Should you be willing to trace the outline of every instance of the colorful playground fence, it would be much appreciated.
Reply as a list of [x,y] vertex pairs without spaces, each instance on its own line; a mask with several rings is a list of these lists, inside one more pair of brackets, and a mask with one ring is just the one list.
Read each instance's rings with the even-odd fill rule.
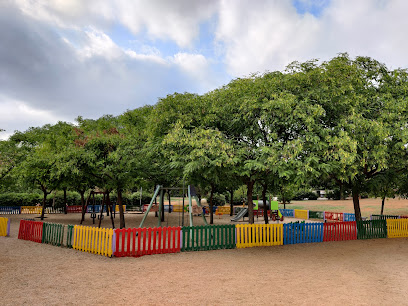
[[356,240],[357,238],[357,229],[355,220],[350,222],[325,223],[324,224],[324,234],[323,241],[337,241],[352,240]]
[[309,212],[310,211],[306,210],[295,209],[294,212],[295,218],[306,219],[306,220],[309,219]]
[[217,215],[223,215],[225,214],[229,215],[231,211],[230,206],[218,206],[215,213]]
[[66,212],[69,213],[82,213],[82,206],[80,205],[73,205],[71,206],[66,206]]
[[309,219],[324,219],[324,212],[322,211],[309,211]]
[[408,219],[404,218],[402,219],[388,219],[386,220],[387,226],[388,238],[397,238],[408,237]]
[[347,222],[350,221],[356,221],[355,214],[353,213],[343,213],[343,221]]
[[62,207],[52,208],[54,207],[46,207],[45,209],[45,213],[48,214],[60,214],[64,213],[64,208]]
[[74,228],[73,238],[73,242],[72,247],[80,251],[112,257],[113,253],[113,229],[98,228],[85,226],[81,226],[75,225]]
[[288,223],[283,225],[283,245],[289,244],[308,243],[319,242],[323,242],[324,227],[324,223]]
[[230,225],[208,225],[204,226],[182,227],[182,244],[181,251],[200,251],[204,250],[227,249],[231,249],[235,248],[235,224]]
[[283,224],[237,224],[236,227],[236,248],[242,248],[264,246],[283,245]]
[[73,239],[74,225],[68,225],[67,228],[67,233],[66,246],[67,248],[71,248],[73,247],[72,242],[73,244]]
[[20,214],[20,206],[0,206],[0,214]]
[[0,217],[0,236],[5,236],[3,237],[9,236],[10,232],[10,220],[8,218]]
[[39,221],[24,220],[20,220],[20,224],[18,238],[19,239],[32,241],[40,243],[42,242],[43,226],[43,222]]
[[385,220],[367,220],[363,221],[358,221],[356,222],[357,228],[357,239],[365,239],[386,238],[387,236],[387,225]]
[[145,255],[168,253],[179,253],[181,248],[180,237],[181,227],[159,227],[157,228],[144,228],[122,229],[115,229],[115,241],[116,239],[114,254],[115,257],[139,257]]
[[283,216],[288,217],[293,217],[295,216],[295,212],[294,209],[279,209],[279,210]]
[[63,224],[59,224],[43,222],[43,230],[42,243],[50,244],[53,245],[58,246],[62,246],[63,242],[64,234],[64,226]]
[[42,207],[40,206],[21,206],[21,214],[41,214],[42,212]]
[[324,215],[324,219],[327,223],[327,221],[336,222],[343,222],[343,213],[333,212],[326,212],[325,210]]
[[374,215],[376,214],[370,216],[371,221],[372,220],[381,220],[394,219],[398,219],[401,217],[397,215]]

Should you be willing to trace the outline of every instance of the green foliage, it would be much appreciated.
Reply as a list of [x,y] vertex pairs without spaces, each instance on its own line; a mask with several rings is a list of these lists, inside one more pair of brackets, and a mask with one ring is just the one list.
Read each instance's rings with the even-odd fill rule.
[[[224,195],[223,194],[215,193],[213,196],[213,205],[216,206],[224,206],[226,203],[226,199]],[[209,198],[209,194],[207,197],[207,202]]]
[[293,196],[292,200],[302,200],[306,198],[308,198],[310,200],[317,200],[318,197],[316,193],[312,191],[299,191]]
[[0,196],[0,206],[34,206],[36,205],[42,201],[42,195],[37,193],[1,193]]
[[[63,122],[16,133],[7,141],[0,141],[0,191],[40,188],[45,195],[52,190],[65,188],[83,193],[95,187],[118,194],[124,194],[123,201],[134,201],[136,196],[126,197],[127,192],[141,186],[150,190],[157,184],[168,186],[195,185],[200,196],[234,191],[234,201],[243,197],[250,203],[252,196],[266,190],[287,201],[293,198],[314,198],[312,194],[296,194],[300,187],[307,188],[314,184],[335,190],[333,197],[337,198],[336,185],[357,195],[366,193],[390,196],[396,193],[408,194],[408,180],[406,174],[408,156],[408,72],[402,69],[390,70],[382,63],[367,57],[350,58],[347,54],[340,54],[329,61],[321,63],[315,60],[290,64],[284,72],[269,72],[236,79],[222,87],[202,95],[187,93],[175,93],[159,100],[158,104],[127,111],[118,117],[104,116],[96,120],[78,117],[76,126]],[[215,196],[213,202],[223,201],[219,196]]]

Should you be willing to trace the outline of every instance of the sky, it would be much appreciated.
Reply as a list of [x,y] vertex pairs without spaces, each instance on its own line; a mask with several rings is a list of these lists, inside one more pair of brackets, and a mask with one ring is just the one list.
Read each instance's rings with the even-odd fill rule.
[[408,42],[406,38],[408,1],[402,0],[170,0],[0,0],[0,130],[0,139],[7,139],[15,130],[24,131],[31,127],[63,121],[74,122],[78,116],[95,119],[106,114],[119,115],[127,110],[157,103],[159,99],[176,92],[205,93],[228,83],[233,79],[259,72],[282,70],[291,62],[318,59],[322,61],[330,60],[339,53],[347,52],[352,56],[369,56],[385,64],[391,69],[408,67]]

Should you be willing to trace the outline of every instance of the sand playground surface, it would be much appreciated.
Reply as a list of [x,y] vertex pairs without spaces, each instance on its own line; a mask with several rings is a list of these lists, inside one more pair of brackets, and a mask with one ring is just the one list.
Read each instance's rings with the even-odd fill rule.
[[[36,215],[5,215],[11,219],[11,237],[0,237],[0,305],[289,305],[408,305],[408,238],[359,240],[339,242],[328,242],[242,249],[220,250],[144,256],[137,258],[110,258],[69,249],[17,239],[19,219],[36,217]],[[330,211],[352,212],[352,201],[308,201],[291,203],[287,208],[303,205],[304,209],[317,210],[314,206],[322,205],[334,207]],[[408,214],[408,200],[387,200],[385,213]],[[46,222],[70,224],[79,224],[80,214],[56,215],[47,215]],[[368,199],[361,202],[363,215],[379,213],[381,200]],[[127,227],[137,227],[143,215],[128,213],[125,217]],[[177,226],[181,221],[178,213],[166,214],[166,222],[162,225]],[[214,217],[214,224],[229,224],[230,216]],[[157,226],[157,220],[151,212],[146,221],[146,226]],[[194,217],[195,226],[203,223],[201,217]],[[105,217],[102,227],[110,227],[110,220]],[[87,213],[85,225],[93,225]],[[287,223],[296,219],[286,218]],[[119,222],[116,215],[115,224]]]

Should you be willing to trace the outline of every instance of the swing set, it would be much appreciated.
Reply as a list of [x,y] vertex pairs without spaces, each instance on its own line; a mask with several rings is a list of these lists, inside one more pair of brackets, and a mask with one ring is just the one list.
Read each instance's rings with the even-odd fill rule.
[[[158,217],[158,227],[161,227],[162,222],[164,222],[164,196],[167,191],[169,198],[169,213],[171,209],[170,194],[170,190],[182,190],[183,196],[182,209],[181,211],[182,215],[182,219],[181,226],[184,226],[185,198],[185,187],[180,188],[174,187],[164,187],[161,185],[157,185],[156,189],[148,207],[138,228],[142,228],[145,221],[152,207],[155,203],[157,195],[159,196]],[[197,206],[202,209],[202,207],[196,193],[194,186],[188,184],[187,190],[189,203],[188,201],[189,221],[190,226],[193,226],[193,217],[192,198],[196,199]],[[201,214],[205,225],[208,225],[207,221],[203,212]],[[179,213],[179,227],[180,225],[180,211]]]

